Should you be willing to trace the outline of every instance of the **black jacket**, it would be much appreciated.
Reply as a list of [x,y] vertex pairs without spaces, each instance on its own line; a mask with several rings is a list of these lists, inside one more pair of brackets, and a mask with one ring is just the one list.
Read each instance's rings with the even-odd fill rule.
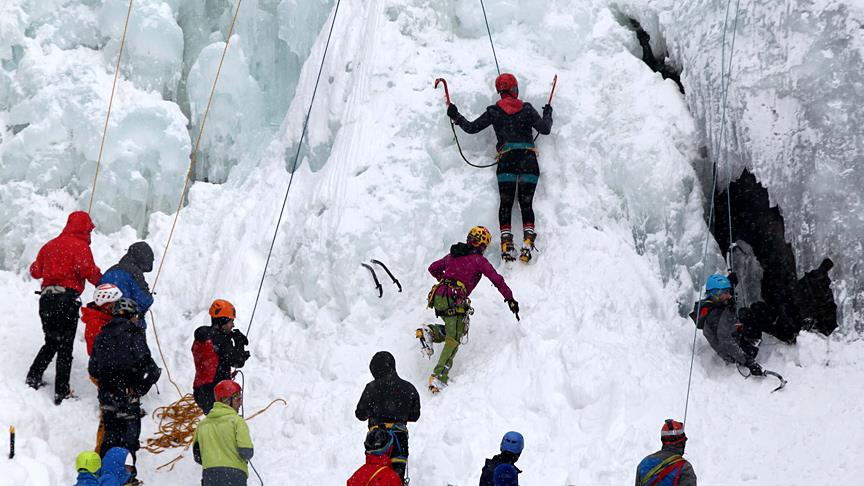
[[[495,469],[502,464],[510,464],[515,466],[515,462],[518,460],[518,456],[508,452],[503,452],[494,456],[491,459],[487,459],[482,470],[480,479],[479,486],[494,486],[493,478]],[[520,469],[516,468],[517,473],[522,473]]]
[[703,334],[711,346],[720,357],[729,362],[733,362],[741,365],[748,366],[753,363],[753,358],[744,351],[739,342],[740,337],[736,329],[736,325],[739,321],[736,315],[733,300],[722,302],[709,298],[694,304],[694,312],[690,316],[695,316],[696,308],[701,312],[697,322],[697,328],[703,329]]
[[537,130],[541,134],[548,135],[551,131],[553,121],[550,113],[542,117],[533,107],[530,103],[524,103],[522,110],[509,116],[503,109],[496,105],[489,106],[483,114],[474,121],[469,121],[460,114],[454,117],[454,122],[462,128],[466,133],[471,134],[479,132],[486,128],[491,124],[495,131],[497,139],[496,147],[500,151],[505,143],[533,143],[534,137],[532,128]]
[[419,395],[414,385],[400,378],[395,370],[395,358],[388,352],[382,351],[375,354],[370,363],[370,371],[375,379],[367,384],[357,405],[355,413],[358,420],[367,420],[370,426],[383,423],[398,423],[403,424],[417,421],[420,416],[420,404]]
[[202,326],[197,328],[194,334],[194,340],[201,342],[205,342],[212,339],[213,348],[218,357],[218,363],[214,379],[212,383],[218,383],[223,380],[231,379],[232,368],[242,368],[251,354],[245,348],[248,343],[248,339],[237,328],[228,333],[223,332],[213,326]]
[[144,330],[124,318],[115,317],[103,327],[94,344],[88,367],[89,374],[98,381],[100,404],[110,400],[127,399],[134,400],[146,394],[153,385],[158,381],[161,371],[153,359],[146,341]]

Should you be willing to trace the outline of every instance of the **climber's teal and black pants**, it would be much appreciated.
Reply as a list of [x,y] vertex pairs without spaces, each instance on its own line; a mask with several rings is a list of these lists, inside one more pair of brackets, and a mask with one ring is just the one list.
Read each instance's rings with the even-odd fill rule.
[[511,148],[507,146],[516,144],[505,144],[499,157],[499,162],[497,168],[497,178],[500,196],[499,217],[499,224],[502,232],[511,232],[511,215],[514,201],[518,199],[522,217],[523,229],[534,230],[535,217],[532,204],[535,191],[539,177],[539,166],[533,144],[518,144],[527,146],[523,148]]

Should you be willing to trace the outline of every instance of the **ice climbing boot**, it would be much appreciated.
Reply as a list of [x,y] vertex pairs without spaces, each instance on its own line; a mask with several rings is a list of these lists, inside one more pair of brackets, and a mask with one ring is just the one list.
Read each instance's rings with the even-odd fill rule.
[[512,233],[506,232],[502,232],[501,237],[501,257],[503,261],[508,262],[512,262],[516,260],[515,253],[515,247]]
[[536,239],[536,232],[529,230],[525,230],[524,235],[523,246],[520,253],[520,260],[524,263],[530,262],[532,258],[532,254],[535,249],[534,243]]
[[416,338],[420,341],[421,348],[421,352],[426,358],[431,358],[434,352],[434,349],[432,345],[433,342],[431,329],[427,326],[423,326],[423,327],[416,329],[415,334]]
[[77,400],[78,396],[74,393],[75,392],[71,390],[65,394],[55,394],[54,401],[55,405],[60,405],[63,401],[68,399]]
[[28,386],[36,390],[47,384],[44,380],[27,378],[25,382],[27,386]]
[[429,379],[429,385],[428,387],[431,393],[436,394],[443,390],[447,385],[443,382],[438,379],[435,375],[431,375]]

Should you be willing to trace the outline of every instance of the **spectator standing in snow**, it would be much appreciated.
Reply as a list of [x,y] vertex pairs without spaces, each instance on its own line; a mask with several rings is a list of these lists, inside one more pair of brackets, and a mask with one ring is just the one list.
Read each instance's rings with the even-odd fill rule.
[[71,370],[73,346],[81,304],[79,298],[84,289],[85,280],[97,285],[102,274],[94,262],[90,247],[90,236],[94,226],[87,212],[77,211],[70,214],[65,227],[59,236],[51,240],[41,248],[34,263],[30,266],[30,273],[33,278],[42,280],[39,310],[45,341],[29,369],[25,383],[36,390],[44,384],[41,377],[56,354],[55,394],[54,401],[57,406],[71,395],[69,384]]
[[223,380],[216,385],[214,391],[216,401],[212,409],[198,425],[193,438],[193,453],[195,461],[203,466],[202,486],[243,486],[247,485],[248,471],[247,464],[253,456],[254,450],[247,424],[238,412],[242,404],[242,390],[239,384],[230,380]]
[[104,434],[98,447],[104,459],[106,451],[117,446],[127,449],[134,458],[139,447],[142,414],[140,400],[160,378],[161,370],[154,361],[146,342],[144,331],[139,325],[140,311],[132,299],[122,298],[114,304],[113,311],[114,318],[105,325],[95,341],[88,368],[91,376],[97,382],[99,403],[104,427]]
[[251,354],[244,348],[249,342],[239,329],[234,329],[236,314],[236,308],[227,300],[218,299],[213,301],[209,310],[212,325],[199,327],[195,332],[192,353],[196,372],[193,384],[193,398],[206,416],[214,405],[214,387],[219,382],[232,379],[234,375],[232,368],[242,368]]
[[637,468],[635,486],[697,486],[697,479],[692,466],[683,456],[687,439],[683,424],[668,418],[661,429],[661,440],[662,446],[661,450],[648,456],[641,461]]
[[392,354],[386,351],[380,351],[372,357],[369,367],[374,380],[366,385],[355,411],[356,419],[368,421],[369,430],[382,429],[393,435],[393,446],[391,452],[392,467],[404,482],[409,452],[408,444],[409,438],[407,422],[416,422],[420,416],[420,404],[419,395],[414,385],[400,378],[395,367],[395,359]]
[[403,486],[403,481],[399,474],[394,470],[390,457],[394,444],[393,434],[381,429],[373,429],[367,433],[364,446],[367,461],[347,480],[347,486]]
[[728,277],[717,274],[708,277],[706,284],[706,298],[694,305],[694,312],[690,317],[695,317],[695,311],[699,311],[699,317],[695,320],[698,328],[703,330],[703,335],[718,355],[727,362],[733,362],[739,365],[747,367],[753,376],[760,376],[764,373],[762,368],[754,359],[758,349],[748,345],[746,350],[742,347],[741,338],[743,331],[743,325],[739,321],[735,311],[735,305],[732,293],[733,285]]
[[81,319],[85,324],[85,331],[84,335],[88,356],[92,354],[92,349],[96,338],[104,325],[108,323],[113,317],[112,313],[113,305],[117,301],[123,296],[119,288],[112,284],[103,284],[98,286],[94,293],[93,300],[81,309]]
[[108,269],[102,277],[100,284],[112,284],[118,287],[124,297],[132,300],[136,303],[141,315],[140,326],[146,330],[145,315],[153,303],[153,297],[143,274],[153,270],[154,256],[152,248],[144,241],[133,243],[117,264]]
[[86,451],[79,454],[76,460],[76,470],[78,474],[76,480],[75,486],[99,486],[98,474],[102,466],[100,455],[92,451]]
[[521,211],[524,237],[520,258],[524,263],[530,261],[536,238],[534,213],[532,203],[540,173],[534,141],[533,129],[544,135],[551,134],[553,108],[548,104],[542,108],[542,118],[530,103],[525,103],[518,98],[519,92],[517,79],[511,73],[502,73],[495,79],[495,87],[501,98],[496,104],[487,107],[485,112],[473,122],[461,115],[454,104],[448,105],[447,114],[453,122],[469,134],[477,133],[492,125],[497,138],[496,149],[498,153],[497,177],[500,198],[499,217],[502,257],[506,261],[515,261],[515,248],[511,225],[511,215],[514,202],[518,199]]
[[458,243],[451,246],[449,254],[429,266],[429,272],[438,282],[430,291],[428,297],[428,308],[434,308],[436,316],[443,318],[444,325],[423,326],[415,331],[425,353],[431,357],[433,352],[432,343],[444,342],[444,348],[429,380],[429,390],[436,394],[447,385],[453,361],[463,338],[467,332],[469,317],[472,312],[469,296],[484,275],[492,282],[504,298],[510,310],[518,317],[519,307],[502,276],[498,274],[483,254],[491,241],[491,234],[488,229],[482,226],[476,226],[470,230],[465,243]]
[[523,472],[514,466],[518,460],[524,448],[524,438],[519,432],[509,431],[503,436],[500,447],[500,453],[494,456],[490,459],[487,459],[482,470],[480,479],[479,486],[499,486],[499,484],[514,485],[518,485],[518,474]]

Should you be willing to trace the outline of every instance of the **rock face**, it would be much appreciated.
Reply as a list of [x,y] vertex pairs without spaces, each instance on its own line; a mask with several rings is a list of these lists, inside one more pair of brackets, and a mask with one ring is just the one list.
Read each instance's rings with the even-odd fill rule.
[[[766,189],[785,220],[785,234],[796,259],[798,276],[817,266],[825,255],[837,263],[832,272],[843,330],[864,330],[864,245],[864,208],[860,189],[864,183],[864,140],[860,128],[864,122],[864,86],[860,74],[864,68],[864,8],[825,0],[755,0],[751,2],[730,2],[727,35],[723,38],[727,2],[716,0],[673,1],[669,0],[629,1],[617,2],[622,14],[638,19],[650,36],[655,52],[667,52],[670,59],[681,69],[687,102],[701,127],[710,160],[718,161],[721,187],[740,176],[746,167]],[[725,141],[721,139],[722,114],[722,60],[729,66],[733,28],[737,29],[728,94],[725,130]],[[736,3],[741,7],[736,17]]]

